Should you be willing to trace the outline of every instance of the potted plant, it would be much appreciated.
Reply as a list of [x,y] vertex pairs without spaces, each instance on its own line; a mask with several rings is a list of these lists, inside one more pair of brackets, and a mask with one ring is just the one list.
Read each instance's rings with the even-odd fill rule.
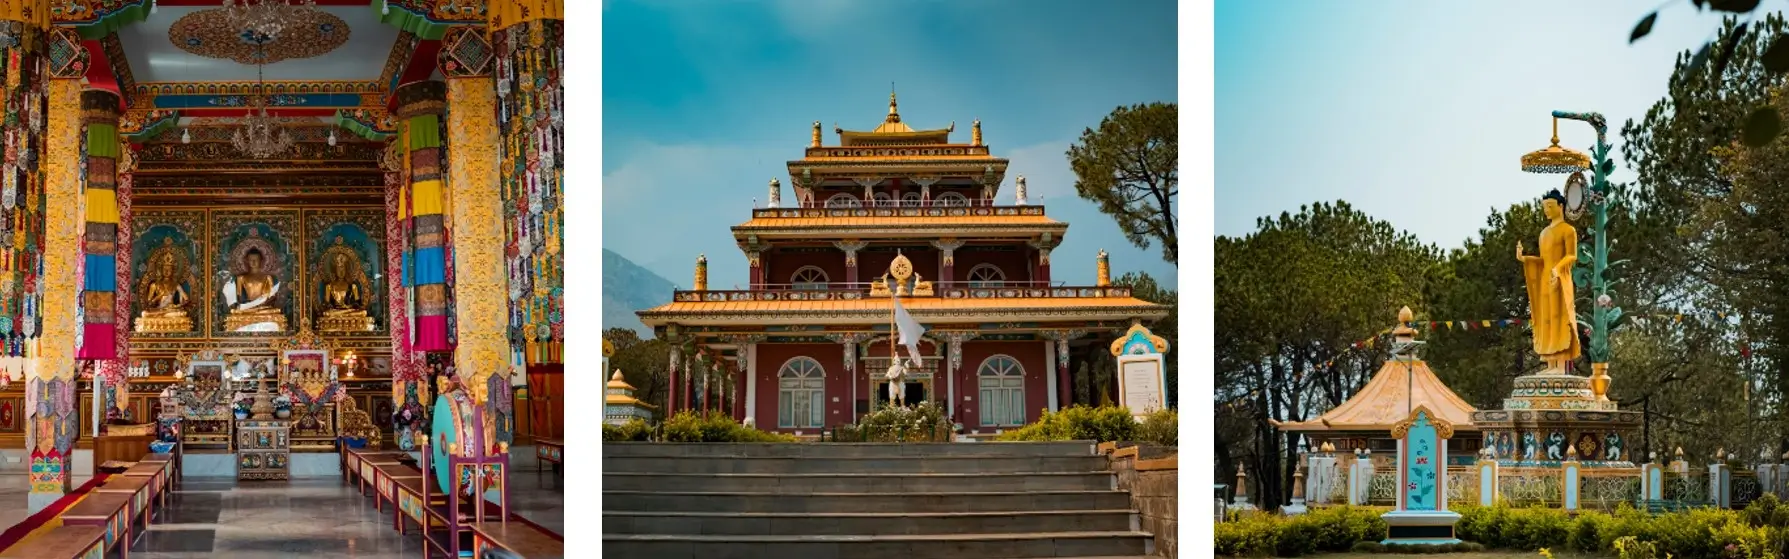
[[235,400],[232,407],[234,417],[239,420],[248,419],[250,414],[251,400],[244,398]]
[[277,419],[289,419],[292,414],[292,409],[293,403],[291,398],[282,394],[273,398],[274,414]]

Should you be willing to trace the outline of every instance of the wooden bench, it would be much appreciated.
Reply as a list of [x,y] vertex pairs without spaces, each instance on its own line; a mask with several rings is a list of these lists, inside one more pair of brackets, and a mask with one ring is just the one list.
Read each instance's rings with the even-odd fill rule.
[[122,494],[130,497],[129,513],[132,526],[146,526],[154,511],[152,506],[151,487],[152,478],[124,476],[114,476],[93,491],[97,494]]
[[401,466],[402,463],[397,456],[382,453],[376,455],[362,456],[359,462],[360,467],[357,476],[359,480],[362,494],[367,494],[367,488],[374,485],[378,477],[378,472],[380,468]]
[[64,526],[90,526],[103,528],[106,547],[122,549],[121,556],[127,555],[130,547],[132,529],[130,508],[132,504],[133,495],[124,493],[103,493],[96,491],[87,495],[74,505],[60,515]]
[[375,501],[377,511],[383,512],[383,502],[391,502],[395,509],[397,501],[397,479],[414,479],[421,483],[423,475],[417,468],[404,464],[398,464],[381,464],[376,466],[374,471]]
[[484,558],[488,550],[501,549],[524,559],[556,559],[564,556],[563,542],[533,526],[519,522],[483,522],[470,525],[473,536],[473,557]]
[[149,479],[150,498],[156,508],[164,508],[168,505],[169,479],[167,472],[167,463],[139,462],[123,471],[122,475],[126,477],[139,477]]
[[104,557],[107,547],[107,536],[105,528],[97,526],[71,526],[65,525],[24,540],[0,552],[0,559],[81,559],[93,557]]
[[400,452],[362,452],[354,449],[350,449],[343,453],[344,481],[351,483],[359,482],[363,495],[368,484],[373,482],[374,465],[389,464],[400,464],[404,453]]
[[535,439],[535,444],[537,463],[537,472],[544,471],[546,463],[552,463],[554,472],[559,475],[562,471],[563,457],[563,442],[555,439]]
[[425,557],[429,556],[431,549],[438,550],[441,554],[452,557],[453,542],[449,539],[455,536],[449,531],[445,496],[431,492],[426,503],[424,499],[424,483],[431,483],[426,477],[393,478],[397,505],[394,509],[394,527],[402,535],[407,534],[407,518],[420,525],[425,548]]
[[165,464],[169,487],[177,492],[181,483],[181,477],[183,470],[178,453],[151,453],[142,458],[138,463]]

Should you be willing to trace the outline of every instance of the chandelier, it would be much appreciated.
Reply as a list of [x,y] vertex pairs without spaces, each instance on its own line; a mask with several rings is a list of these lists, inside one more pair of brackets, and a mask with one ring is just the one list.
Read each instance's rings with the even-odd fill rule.
[[299,16],[316,8],[315,0],[299,0],[295,2],[288,0],[221,0],[230,26],[240,31],[246,41],[257,44],[263,44],[274,41],[289,23],[299,20]]
[[284,119],[273,117],[268,112],[269,98],[266,94],[263,66],[257,63],[258,84],[257,95],[250,98],[246,104],[247,112],[237,123],[240,127],[232,134],[232,143],[237,150],[255,159],[265,159],[284,152],[293,147],[294,140],[290,133],[283,128]]

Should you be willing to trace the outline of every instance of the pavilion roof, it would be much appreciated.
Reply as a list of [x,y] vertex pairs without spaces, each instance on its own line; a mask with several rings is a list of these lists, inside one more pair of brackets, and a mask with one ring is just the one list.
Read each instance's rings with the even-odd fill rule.
[[[979,319],[995,322],[1025,322],[1030,321],[1160,319],[1167,315],[1166,307],[1129,296],[1091,296],[1087,297],[995,297],[977,298],[915,297],[902,299],[902,306],[920,322],[957,321]],[[719,300],[690,301],[680,300],[637,312],[646,325],[655,326],[669,323],[692,324],[728,324],[743,320],[825,324],[886,324],[892,307],[887,297],[821,300],[734,300],[724,296]]]
[[1448,388],[1422,360],[1412,358],[1407,361],[1394,358],[1387,361],[1368,384],[1343,403],[1314,419],[1301,422],[1275,423],[1283,431],[1372,431],[1389,430],[1396,424],[1408,419],[1411,409],[1423,406],[1459,430],[1474,430],[1471,415],[1476,409]]
[[895,94],[891,92],[889,103],[889,111],[883,122],[871,131],[848,131],[835,127],[835,132],[839,134],[842,146],[855,146],[866,142],[877,144],[910,144],[914,145],[935,144],[948,144],[948,136],[954,129],[954,123],[950,128],[923,130],[916,130],[901,121]]

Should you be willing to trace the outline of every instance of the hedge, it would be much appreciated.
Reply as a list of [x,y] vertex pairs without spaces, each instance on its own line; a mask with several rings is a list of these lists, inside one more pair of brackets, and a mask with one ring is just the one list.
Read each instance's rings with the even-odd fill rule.
[[726,412],[712,411],[707,412],[685,411],[673,415],[660,426],[661,433],[655,433],[654,427],[640,419],[634,419],[619,427],[607,424],[603,425],[603,441],[649,441],[657,439],[666,442],[798,442],[798,438],[791,435],[762,431],[739,424]]
[[1110,406],[1094,407],[1075,405],[1056,412],[1044,411],[1036,422],[1002,433],[997,439],[1003,441],[1049,441],[1092,440],[1100,442],[1133,441],[1149,442],[1166,446],[1177,446],[1178,415],[1173,409],[1159,410],[1148,415],[1140,425],[1127,408]]
[[[1781,559],[1789,548],[1789,506],[1782,505],[1773,495],[1766,495],[1740,511],[1707,508],[1653,515],[1623,503],[1614,512],[1584,511],[1572,516],[1560,509],[1468,506],[1452,507],[1463,516],[1456,526],[1456,537],[1490,548],[1525,551],[1562,550],[1615,556],[1624,559]],[[1232,521],[1216,524],[1215,552],[1225,556],[1267,556],[1294,557],[1315,552],[1374,551],[1369,544],[1356,549],[1357,542],[1378,542],[1386,537],[1386,525],[1380,517],[1386,510],[1343,506],[1319,508],[1299,517],[1250,512],[1236,515]],[[1384,551],[1411,551],[1393,545]]]

